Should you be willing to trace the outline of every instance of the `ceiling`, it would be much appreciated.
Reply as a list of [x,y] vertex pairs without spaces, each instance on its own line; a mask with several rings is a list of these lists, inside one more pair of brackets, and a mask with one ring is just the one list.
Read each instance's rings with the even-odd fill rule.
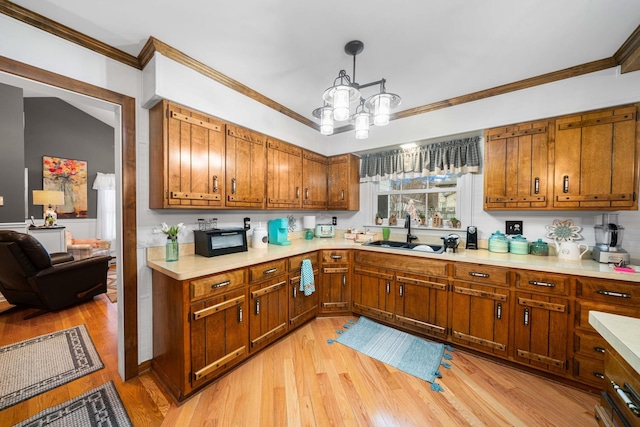
[[[322,104],[321,93],[332,84],[340,68],[352,74],[352,58],[344,53],[344,45],[355,38],[364,42],[364,50],[357,58],[356,81],[362,84],[385,77],[387,91],[401,95],[402,101],[397,112],[510,83],[612,56],[637,28],[640,21],[640,0],[563,0],[559,1],[511,0],[406,0],[395,3],[381,0],[269,1],[260,0],[226,1],[187,0],[179,3],[165,0],[106,1],[66,0],[12,0],[16,4],[135,56],[152,36],[307,118],[312,119],[311,111]],[[375,93],[374,88],[362,90],[365,97]]]

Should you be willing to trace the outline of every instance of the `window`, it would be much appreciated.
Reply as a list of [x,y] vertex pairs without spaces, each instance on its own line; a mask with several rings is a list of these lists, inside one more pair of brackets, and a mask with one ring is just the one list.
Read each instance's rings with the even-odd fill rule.
[[380,180],[378,194],[378,213],[385,218],[393,214],[399,219],[404,219],[408,212],[414,220],[424,218],[427,225],[436,213],[445,221],[457,216],[457,194],[458,178],[456,174],[414,178]]

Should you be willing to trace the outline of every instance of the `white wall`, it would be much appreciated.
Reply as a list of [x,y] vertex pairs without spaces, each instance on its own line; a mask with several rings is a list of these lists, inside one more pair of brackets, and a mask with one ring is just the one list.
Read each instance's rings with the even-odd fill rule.
[[[163,221],[170,223],[184,222],[195,225],[196,218],[216,216],[221,224],[240,225],[244,216],[252,217],[252,224],[289,213],[285,212],[194,212],[149,210],[148,205],[148,111],[141,106],[151,104],[156,97],[165,97],[188,106],[326,155],[356,152],[410,141],[428,139],[481,129],[493,126],[640,100],[640,72],[619,76],[616,70],[608,70],[489,99],[475,102],[393,122],[387,127],[373,129],[369,139],[357,142],[351,133],[325,137],[305,126],[219,84],[160,55],[156,55],[144,73],[0,14],[0,37],[12,43],[0,43],[0,55],[136,98],[136,129],[138,165],[137,175],[139,320],[139,362],[152,358],[151,325],[151,288],[150,271],[145,265],[144,247],[163,243],[153,231]],[[535,238],[553,217],[571,217],[587,228],[593,224],[592,214],[576,213],[525,214],[487,213],[482,211],[482,175],[473,178],[472,206],[465,213],[480,229],[483,237],[502,227],[504,219],[524,219],[526,237]],[[371,216],[367,209],[372,199],[369,191],[362,191],[362,212],[318,213],[318,223],[337,215],[340,228],[369,223]],[[638,258],[640,250],[635,242],[639,241],[640,223],[638,212],[622,213],[620,220],[627,228],[624,246]],[[110,108],[99,101],[101,108]],[[299,219],[303,212],[295,212]]]

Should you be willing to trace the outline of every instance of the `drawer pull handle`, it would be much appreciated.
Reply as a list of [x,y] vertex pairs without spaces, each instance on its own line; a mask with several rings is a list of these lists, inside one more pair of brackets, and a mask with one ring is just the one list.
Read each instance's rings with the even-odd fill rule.
[[472,271],[468,273],[469,275],[474,277],[489,278],[490,276],[490,275],[486,273],[483,273]]
[[601,295],[616,297],[625,298],[631,298],[631,295],[627,293],[618,292],[605,290],[597,290],[597,293]]
[[528,283],[535,286],[550,287],[555,287],[555,285],[554,283],[531,280]]
[[594,346],[593,348],[595,352],[601,353],[604,354],[605,352],[605,348],[598,346]]
[[[613,388],[626,405],[636,416],[640,416],[640,408],[631,400],[627,394],[626,390],[619,386],[614,381],[610,381]],[[626,383],[625,386],[629,386]]]
[[534,194],[539,194],[540,190],[540,181],[539,177],[536,177],[534,180]]
[[255,315],[259,315],[260,313],[260,300],[259,298],[255,300]]
[[496,313],[496,317],[499,321],[501,319],[502,315],[502,304],[500,301],[498,304],[497,302]]
[[231,283],[230,280],[227,280],[222,282],[214,284],[211,285],[211,289],[214,289],[226,286],[230,284]]
[[591,374],[596,377],[600,379],[604,379],[605,378],[604,374],[603,374],[599,372],[595,371]]
[[271,268],[266,270],[262,273],[265,274],[271,274],[276,272],[277,270],[277,268]]
[[342,259],[342,256],[340,255],[331,255],[330,258],[333,259],[337,260]]
[[242,306],[238,306],[238,314],[237,312],[238,323],[242,323],[243,321],[243,311]]
[[387,281],[386,286],[386,292],[389,296],[391,287],[390,282],[388,282]]
[[346,286],[346,275],[343,274],[342,277],[342,286]]
[[294,285],[292,288],[293,290],[293,294],[292,296],[294,299],[297,298],[297,288],[295,284]]
[[528,326],[529,324],[529,316],[530,318],[529,309],[527,308],[524,309],[523,318],[523,322],[524,326]]
[[405,285],[400,285],[399,288],[399,296],[402,297],[403,297],[404,289],[403,290],[404,286]]
[[566,174],[563,178],[563,193],[568,193],[569,191],[569,176],[567,175]]

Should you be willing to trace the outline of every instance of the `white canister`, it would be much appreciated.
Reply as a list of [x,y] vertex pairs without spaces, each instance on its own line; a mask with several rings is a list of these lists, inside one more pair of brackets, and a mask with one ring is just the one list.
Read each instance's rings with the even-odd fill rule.
[[252,241],[252,248],[256,248],[259,249],[268,247],[268,236],[267,229],[261,226],[261,222],[260,225],[253,230]]

